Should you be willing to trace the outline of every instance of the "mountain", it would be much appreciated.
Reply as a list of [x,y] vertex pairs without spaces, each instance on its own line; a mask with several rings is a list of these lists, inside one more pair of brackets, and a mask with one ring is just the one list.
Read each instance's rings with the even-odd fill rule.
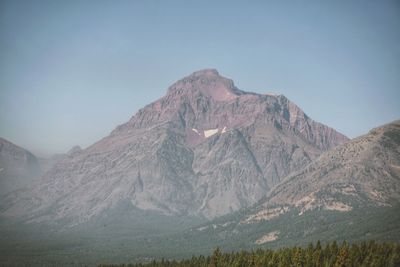
[[0,137],[0,196],[10,192],[14,190],[31,184],[35,177],[39,176],[40,172],[40,167],[37,159],[33,154],[26,150]]
[[167,215],[197,216],[213,218],[253,205],[290,173],[300,170],[323,152],[347,141],[347,137],[326,126],[312,120],[298,107],[282,95],[260,94],[245,92],[236,88],[232,80],[220,76],[216,70],[206,69],[194,73],[178,81],[169,87],[165,96],[141,109],[126,123],[117,127],[111,134],[86,149],[77,149],[59,161],[42,177],[41,184],[29,190],[20,191],[8,196],[0,206],[1,217],[10,218],[24,218],[32,222],[50,222],[67,221],[72,225],[83,223],[128,203],[132,208],[144,211],[155,211]]

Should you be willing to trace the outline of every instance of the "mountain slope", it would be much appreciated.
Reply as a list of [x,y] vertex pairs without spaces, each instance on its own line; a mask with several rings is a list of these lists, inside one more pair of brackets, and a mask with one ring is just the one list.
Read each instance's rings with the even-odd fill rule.
[[248,217],[247,221],[261,220],[280,215],[292,209],[299,210],[300,214],[315,209],[335,210],[341,212],[349,211],[356,207],[377,206],[391,206],[399,204],[400,200],[400,120],[374,129],[367,134],[352,140],[323,154],[305,168],[290,175],[268,193],[268,197],[258,208],[257,212]]
[[42,177],[42,184],[31,190],[18,192],[4,200],[0,208],[3,216],[20,218],[24,217],[32,221],[47,221],[68,220],[73,224],[79,224],[103,213],[125,201],[140,209],[158,211],[164,214],[176,214],[202,216],[213,218],[254,204],[284,177],[309,163],[324,151],[346,141],[346,137],[332,129],[312,120],[284,96],[263,95],[241,91],[235,87],[232,81],[219,75],[216,70],[208,69],[193,73],[170,86],[165,96],[141,109],[126,123],[117,127],[111,134],[86,149],[78,151],[60,161]]
[[8,193],[16,189],[29,185],[40,173],[40,169],[37,158],[33,154],[26,150],[0,137],[0,195]]

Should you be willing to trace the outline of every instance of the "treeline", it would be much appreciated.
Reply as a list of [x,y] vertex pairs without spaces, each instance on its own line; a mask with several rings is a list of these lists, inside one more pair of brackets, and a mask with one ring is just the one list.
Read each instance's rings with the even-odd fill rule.
[[178,261],[174,260],[168,260],[154,261],[150,263],[146,263],[115,265],[99,265],[102,267],[109,266],[130,267],[230,267],[263,267],[267,266],[288,267],[323,267],[332,266],[337,267],[382,266],[386,267],[389,266],[396,267],[400,266],[400,244],[377,243],[373,241],[359,243],[349,244],[346,241],[339,245],[335,242],[329,243],[322,247],[319,241],[315,244],[309,244],[306,248],[299,247],[285,248],[277,250],[261,249],[249,252],[244,251],[238,252],[224,253],[217,247],[211,256],[194,256],[190,259]]

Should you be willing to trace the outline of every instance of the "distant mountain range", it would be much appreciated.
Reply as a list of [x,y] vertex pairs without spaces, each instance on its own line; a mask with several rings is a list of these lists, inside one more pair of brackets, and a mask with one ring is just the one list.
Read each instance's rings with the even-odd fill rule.
[[[393,214],[400,200],[400,120],[375,129],[368,134],[352,140],[331,128],[309,118],[299,107],[282,95],[252,93],[238,90],[232,80],[222,77],[215,69],[205,69],[194,73],[178,81],[169,87],[165,96],[141,109],[126,123],[119,126],[107,136],[85,149],[75,148],[47,164],[39,182],[7,194],[0,201],[0,222],[16,222],[31,226],[50,225],[54,231],[73,231],[85,234],[90,232],[90,238],[109,235],[117,241],[128,234],[132,247],[139,242],[146,243],[136,251],[146,248],[151,252],[156,248],[168,250],[163,244],[166,238],[182,245],[187,253],[211,249],[213,245],[223,244],[233,249],[264,245],[276,245],[315,238],[328,240],[327,234],[340,228],[333,223],[340,218],[352,224],[360,219],[360,209],[370,214],[371,227],[367,230],[386,240],[391,238],[382,234],[386,228],[377,230],[376,226],[384,214]],[[37,173],[37,159],[27,151],[8,145],[15,152],[2,148],[0,164],[12,173],[17,171],[16,166],[23,166],[23,173]],[[363,238],[365,234],[352,229],[351,239]],[[392,238],[400,237],[399,229],[391,227]],[[2,183],[13,180],[12,175],[1,176]],[[151,229],[164,229],[154,237]],[[391,226],[398,219],[390,215]],[[194,245],[186,240],[197,240]]]

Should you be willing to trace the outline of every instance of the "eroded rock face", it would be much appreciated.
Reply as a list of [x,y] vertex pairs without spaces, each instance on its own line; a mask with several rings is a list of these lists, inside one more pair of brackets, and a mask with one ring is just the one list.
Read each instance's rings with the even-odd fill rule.
[[3,215],[12,216],[28,215],[34,221],[69,218],[78,223],[91,218],[116,205],[119,201],[128,199],[135,206],[141,209],[155,210],[168,214],[183,214],[204,216],[211,218],[225,214],[253,204],[260,199],[285,176],[294,171],[301,169],[324,151],[346,141],[346,137],[332,129],[312,120],[294,104],[282,95],[263,95],[241,91],[235,87],[232,80],[220,76],[216,70],[208,69],[193,73],[172,85],[165,96],[141,109],[126,123],[117,127],[111,134],[84,150],[76,150],[58,163],[44,175],[42,184],[31,191],[8,197],[2,206]]
[[269,210],[296,209],[300,210],[300,215],[309,210],[322,209],[343,212],[351,211],[354,206],[366,206],[370,205],[389,206],[399,203],[400,197],[400,121],[394,122],[372,130],[367,134],[357,138],[324,153],[303,169],[291,174],[269,192],[266,200],[250,218],[255,218],[257,214],[263,214]]

